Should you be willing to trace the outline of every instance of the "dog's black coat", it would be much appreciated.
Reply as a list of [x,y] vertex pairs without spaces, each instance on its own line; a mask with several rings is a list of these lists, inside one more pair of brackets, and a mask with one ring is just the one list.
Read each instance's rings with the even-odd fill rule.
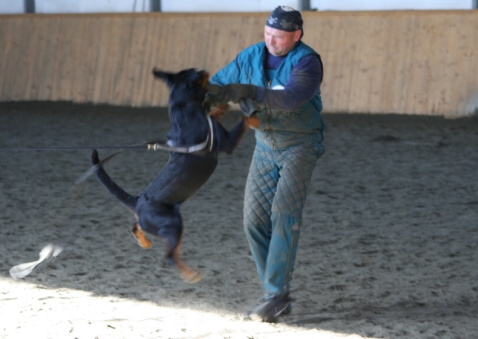
[[[139,228],[150,234],[162,237],[166,243],[168,263],[177,265],[186,280],[194,279],[191,275],[190,269],[182,263],[179,254],[179,248],[183,232],[183,224],[180,212],[180,205],[197,192],[200,187],[207,181],[214,171],[217,165],[219,152],[230,154],[238,144],[242,136],[248,130],[245,121],[241,120],[231,131],[227,131],[215,118],[211,118],[214,138],[213,139],[212,150],[206,149],[197,153],[187,153],[171,152],[169,161],[146,189],[138,196],[133,196],[127,193],[110,178],[102,166],[97,167],[96,176],[100,183],[113,195],[136,213]],[[170,90],[169,111],[171,126],[167,136],[169,145],[176,146],[189,146],[199,144],[205,140],[209,132],[209,124],[206,110],[203,103],[207,92],[206,87],[208,76],[206,72],[190,69],[174,73],[164,72],[154,69],[154,76],[165,81]],[[95,149],[92,155],[92,162],[95,166],[101,162]]]

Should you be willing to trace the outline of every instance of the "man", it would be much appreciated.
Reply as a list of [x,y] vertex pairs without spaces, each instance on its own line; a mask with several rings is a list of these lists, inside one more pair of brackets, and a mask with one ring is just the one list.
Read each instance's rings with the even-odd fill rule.
[[268,322],[274,322],[280,316],[291,312],[290,282],[295,262],[299,236],[302,225],[302,213],[310,180],[317,161],[324,151],[322,143],[325,126],[321,116],[322,106],[320,91],[323,73],[320,55],[301,41],[303,34],[303,22],[300,12],[286,6],[279,6],[268,17],[264,30],[264,41],[251,46],[239,53],[235,59],[211,78],[210,92],[212,99],[221,102],[239,102],[244,113],[254,120],[256,144],[246,184],[244,207],[244,228],[265,294],[259,306],[250,314]]

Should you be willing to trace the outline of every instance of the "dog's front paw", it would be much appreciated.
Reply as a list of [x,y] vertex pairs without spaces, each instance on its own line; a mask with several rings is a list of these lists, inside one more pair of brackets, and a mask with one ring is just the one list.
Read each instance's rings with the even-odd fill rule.
[[254,115],[255,116],[247,117],[245,119],[245,126],[249,128],[250,127],[259,128],[260,124],[260,121],[258,117]]
[[227,104],[221,104],[208,113],[209,116],[213,117],[217,120],[220,121],[227,111],[229,107],[229,105]]

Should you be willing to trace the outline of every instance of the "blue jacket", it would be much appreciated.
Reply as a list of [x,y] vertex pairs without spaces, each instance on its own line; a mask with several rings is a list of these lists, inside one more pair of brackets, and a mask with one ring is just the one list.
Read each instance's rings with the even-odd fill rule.
[[[260,105],[261,109],[257,115],[262,124],[256,131],[256,140],[275,149],[285,148],[312,139],[322,142],[322,131],[326,128],[321,115],[322,107],[320,89],[314,97],[296,111],[283,111],[270,108]],[[264,68],[265,51],[266,47],[264,42],[260,42],[245,49],[232,61],[211,78],[211,83],[219,85],[234,83],[250,84],[271,89],[282,88],[286,85],[291,75],[293,67],[304,57],[311,54],[317,54],[313,49],[302,42],[298,42],[294,48],[290,51],[275,73],[275,77],[271,82],[267,81]]]

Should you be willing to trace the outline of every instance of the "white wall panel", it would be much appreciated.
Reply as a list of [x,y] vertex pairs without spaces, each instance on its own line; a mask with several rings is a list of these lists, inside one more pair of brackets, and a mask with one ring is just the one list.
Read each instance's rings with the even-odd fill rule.
[[314,8],[320,11],[327,10],[341,10],[345,11],[366,10],[426,10],[469,9],[473,8],[473,0],[369,0],[365,1],[361,0],[310,0],[311,8]]

